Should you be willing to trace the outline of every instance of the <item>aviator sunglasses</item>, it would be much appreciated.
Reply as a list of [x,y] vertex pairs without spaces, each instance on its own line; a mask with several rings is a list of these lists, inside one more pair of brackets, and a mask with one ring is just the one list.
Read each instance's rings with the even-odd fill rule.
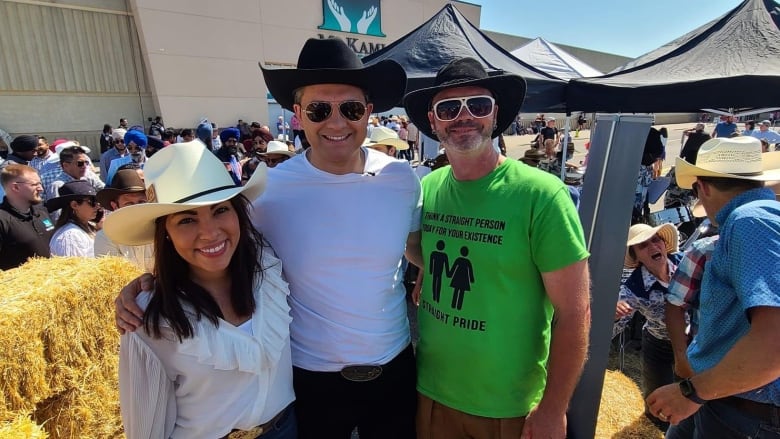
[[307,117],[311,122],[318,123],[322,122],[329,118],[333,109],[333,104],[337,104],[340,112],[343,117],[348,120],[354,122],[361,120],[365,114],[366,110],[366,105],[359,101],[344,101],[340,102],[318,101],[313,101],[304,107],[304,111]]
[[494,107],[495,101],[493,97],[485,95],[461,97],[443,99],[435,103],[433,107],[433,112],[436,118],[440,121],[446,122],[454,120],[460,115],[464,107],[465,107],[471,116],[475,118],[484,118],[488,116],[492,113]]

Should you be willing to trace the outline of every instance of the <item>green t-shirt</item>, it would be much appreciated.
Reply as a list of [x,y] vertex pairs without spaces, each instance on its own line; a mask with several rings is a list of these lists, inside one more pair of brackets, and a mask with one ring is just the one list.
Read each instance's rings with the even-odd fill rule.
[[423,179],[422,249],[426,267],[418,313],[420,337],[417,351],[418,365],[418,391],[445,405],[470,414],[494,418],[524,416],[540,401],[545,385],[553,310],[544,288],[541,273],[555,271],[588,257],[580,221],[567,188],[555,177],[514,160],[507,160],[488,175],[476,181],[455,181],[449,166],[433,172]]

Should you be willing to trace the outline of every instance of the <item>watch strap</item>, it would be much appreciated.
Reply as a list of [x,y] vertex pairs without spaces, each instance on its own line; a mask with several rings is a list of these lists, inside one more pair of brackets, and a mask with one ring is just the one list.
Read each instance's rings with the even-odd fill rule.
[[699,397],[693,384],[689,379],[684,379],[680,384],[682,393],[685,397],[698,404],[705,404],[707,401]]

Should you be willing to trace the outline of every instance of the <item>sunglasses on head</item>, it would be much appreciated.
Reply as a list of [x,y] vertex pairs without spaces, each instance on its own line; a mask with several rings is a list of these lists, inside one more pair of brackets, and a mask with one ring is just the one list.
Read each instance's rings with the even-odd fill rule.
[[88,203],[91,207],[96,207],[97,203],[97,202],[96,198],[83,198],[85,199],[78,200],[77,203],[80,204]]
[[492,114],[495,102],[493,97],[485,95],[461,97],[443,99],[435,103],[433,107],[433,113],[438,120],[445,122],[455,120],[461,113],[464,107],[465,107],[471,116],[475,118],[484,118]]
[[348,120],[354,122],[361,120],[366,112],[366,106],[363,102],[357,101],[327,102],[329,101],[313,101],[304,107],[304,112],[309,120],[315,123],[319,123],[328,119],[332,113],[333,104],[337,104],[340,112],[343,117]]

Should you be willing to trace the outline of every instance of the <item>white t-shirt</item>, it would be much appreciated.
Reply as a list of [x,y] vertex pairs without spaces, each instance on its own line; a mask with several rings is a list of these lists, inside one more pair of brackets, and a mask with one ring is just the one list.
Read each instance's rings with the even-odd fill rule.
[[147,272],[153,272],[154,266],[154,252],[153,243],[137,246],[132,246],[117,244],[110,240],[105,234],[104,230],[100,229],[96,234],[94,241],[94,254],[96,257],[103,256],[117,256],[125,258]]
[[290,284],[293,321],[291,327],[293,365],[313,371],[340,371],[345,365],[364,364],[383,364],[391,360],[410,343],[410,338],[400,263],[408,234],[420,229],[421,191],[419,181],[406,161],[398,160],[376,151],[362,148],[362,153],[367,154],[364,174],[333,175],[311,166],[306,154],[298,155],[269,171],[266,192],[253,203],[253,222],[270,243],[284,263],[286,277]]

